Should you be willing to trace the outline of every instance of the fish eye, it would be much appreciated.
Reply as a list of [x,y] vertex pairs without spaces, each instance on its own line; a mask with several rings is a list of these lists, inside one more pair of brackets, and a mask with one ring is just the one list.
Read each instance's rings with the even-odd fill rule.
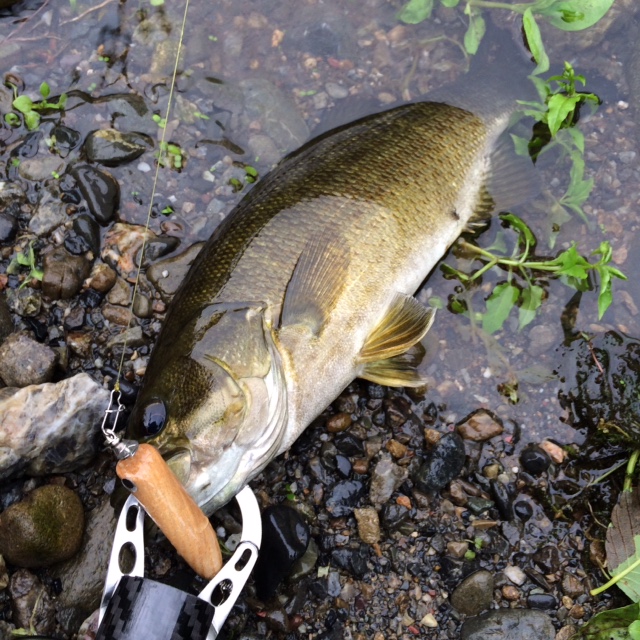
[[155,436],[162,430],[165,425],[167,414],[164,402],[157,400],[150,403],[145,407],[142,421],[142,425],[145,436]]

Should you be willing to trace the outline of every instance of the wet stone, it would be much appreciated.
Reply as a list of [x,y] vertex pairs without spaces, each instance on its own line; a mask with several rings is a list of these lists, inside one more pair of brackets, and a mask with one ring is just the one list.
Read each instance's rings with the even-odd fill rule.
[[100,230],[96,221],[89,214],[81,214],[74,219],[72,228],[77,237],[83,240],[87,250],[91,250],[96,257],[100,251]]
[[48,634],[53,632],[55,628],[55,609],[49,593],[37,577],[25,569],[20,569],[11,576],[9,591],[13,612],[13,621],[18,628],[29,629],[33,628],[36,634]]
[[80,305],[77,304],[70,307],[68,313],[65,314],[64,321],[64,328],[68,331],[72,331],[80,328],[83,326],[85,318],[85,309]]
[[84,530],[84,510],[79,498],[73,491],[63,486],[55,485],[45,485],[29,493],[25,499],[11,506],[0,515],[0,553],[11,563],[24,568],[44,567],[69,559],[75,555],[80,547]]
[[403,526],[409,522],[410,511],[407,507],[394,503],[388,503],[383,505],[381,512],[381,520],[384,527],[389,531],[400,530]]
[[6,296],[0,292],[0,344],[14,331],[14,326],[9,307],[6,300]]
[[460,423],[457,426],[457,430],[463,439],[478,442],[483,442],[501,434],[504,430],[502,423],[495,415],[488,411],[483,409],[479,409],[468,416]]
[[564,594],[574,599],[584,594],[585,590],[584,586],[581,580],[575,576],[569,573],[565,573],[562,580],[562,590]]
[[316,564],[319,554],[319,550],[313,538],[310,538],[308,548],[301,558],[295,562],[290,572],[289,578],[291,582],[296,582],[308,575],[310,575]]
[[557,547],[552,545],[546,545],[535,552],[532,557],[538,566],[542,569],[545,574],[549,574],[558,571],[560,564],[560,555]]
[[286,506],[280,505],[266,508],[263,514],[263,537],[261,551],[254,573],[258,597],[264,601],[274,596],[279,584],[289,573],[294,563],[303,556],[308,547],[310,536],[308,527],[300,515],[296,510]]
[[387,454],[383,454],[375,466],[371,473],[371,479],[369,497],[372,504],[377,506],[386,504],[390,499],[392,495],[408,477],[408,471],[406,467],[401,467],[392,460],[391,456]]
[[555,640],[555,630],[550,617],[540,611],[524,609],[500,609],[482,614],[476,617],[465,619],[461,629],[461,640]]
[[327,471],[321,461],[320,457],[314,456],[309,460],[308,465],[308,469],[310,474],[315,480],[324,484],[328,484],[330,480]]
[[203,245],[201,242],[193,245],[183,253],[179,255],[165,260],[159,261],[152,265],[147,270],[147,276],[149,280],[160,294],[161,298],[166,302],[170,301],[185,277],[193,261],[200,251]]
[[41,344],[24,334],[12,334],[0,345],[0,376],[7,386],[20,388],[30,385],[35,385],[50,381],[53,377],[57,358],[56,353],[49,347]]
[[42,157],[24,158],[22,159],[18,168],[18,172],[21,178],[32,181],[41,182],[52,178],[53,174],[59,174],[63,172],[65,164],[59,157],[51,155]]
[[361,540],[368,544],[376,544],[380,539],[380,525],[378,513],[374,508],[368,507],[365,508],[355,509],[354,514],[357,522],[358,532]]
[[350,433],[337,434],[333,441],[336,449],[346,456],[362,456],[365,452],[363,441]]
[[476,572],[465,578],[461,584],[455,589],[451,595],[451,605],[460,613],[471,616],[476,615],[489,608],[493,600],[493,594],[494,582],[493,575],[488,571],[482,570]]
[[551,460],[548,454],[542,449],[536,445],[528,445],[522,452],[520,456],[520,461],[524,470],[530,474],[535,476],[539,476],[547,470],[551,464]]
[[531,356],[535,357],[539,356],[560,344],[562,340],[562,336],[559,330],[552,326],[548,325],[537,325],[532,328],[529,333],[529,343],[528,350]]
[[91,275],[90,286],[97,291],[101,293],[106,293],[115,285],[117,278],[117,272],[109,266],[103,263],[98,263],[94,265]]
[[150,318],[153,314],[152,304],[149,298],[145,295],[138,292],[134,298],[133,307],[133,312],[137,317],[142,318]]
[[49,199],[39,205],[29,222],[29,230],[36,235],[40,237],[49,235],[53,230],[66,222],[68,218],[66,211],[66,205],[62,202]]
[[87,165],[76,165],[71,171],[71,175],[75,178],[83,197],[86,201],[90,211],[95,220],[102,225],[106,225],[112,220],[119,205],[120,190],[117,181],[108,173]]
[[361,482],[357,480],[346,480],[337,483],[327,491],[326,508],[333,517],[340,517],[350,515],[354,508],[365,493],[365,485]]
[[343,478],[347,479],[351,475],[352,467],[351,463],[348,458],[342,455],[335,456],[336,470]]
[[27,287],[20,289],[20,288],[7,291],[7,303],[9,307],[13,312],[22,317],[29,317],[36,316],[40,311],[42,304],[42,295],[40,291]]
[[520,500],[515,502],[513,506],[513,512],[517,518],[524,522],[528,521],[533,515],[533,508],[530,503],[524,500]]
[[540,593],[538,594],[532,594],[527,597],[527,606],[532,609],[551,610],[555,610],[557,607],[557,602],[554,596],[550,594]]
[[135,160],[151,145],[146,137],[136,133],[122,133],[114,129],[102,129],[89,134],[85,140],[84,149],[89,160],[111,167],[120,165]]
[[0,212],[0,243],[6,243],[14,239],[17,231],[18,226],[16,218],[11,214],[4,212]]
[[465,459],[464,445],[459,435],[455,433],[448,433],[443,436],[428,454],[426,460],[417,471],[413,479],[418,489],[426,493],[436,492],[445,487],[448,483],[459,475],[464,465]]
[[84,280],[90,273],[91,264],[85,257],[72,255],[62,247],[58,247],[45,256],[43,262],[43,269],[42,290],[44,295],[54,300],[63,299],[70,299],[80,291]]
[[132,296],[132,289],[130,285],[121,278],[118,277],[114,285],[108,293],[106,297],[107,301],[111,304],[125,306],[130,304]]
[[520,567],[512,565],[507,565],[503,571],[504,575],[514,584],[518,586],[522,586],[526,581],[526,575]]
[[364,546],[359,546],[355,548],[347,547],[335,549],[331,552],[331,560],[332,564],[339,568],[343,569],[347,571],[357,578],[362,578],[368,571],[367,561],[370,554],[370,547]]
[[509,520],[513,519],[512,501],[511,493],[508,486],[498,480],[490,480],[490,492],[502,520]]
[[331,433],[337,433],[341,432],[345,430],[350,426],[352,422],[351,415],[345,412],[341,412],[332,416],[327,419],[327,430]]

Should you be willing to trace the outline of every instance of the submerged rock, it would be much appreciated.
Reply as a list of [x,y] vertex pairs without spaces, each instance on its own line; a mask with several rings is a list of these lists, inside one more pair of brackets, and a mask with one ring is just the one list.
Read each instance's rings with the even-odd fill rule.
[[539,611],[524,609],[498,609],[464,621],[461,631],[461,640],[555,640],[555,630],[552,622],[548,615]]
[[101,419],[109,398],[109,392],[98,385],[85,372],[55,384],[50,383],[29,386],[19,390],[4,390],[0,398],[0,480],[21,474],[39,475],[70,471],[88,462],[96,452],[96,439]]
[[19,333],[8,336],[0,348],[0,377],[8,387],[25,387],[45,383],[52,379],[57,359],[56,353],[49,347],[39,343],[27,335]]
[[69,559],[75,555],[80,547],[84,529],[84,511],[81,501],[73,491],[63,486],[55,485],[45,485],[29,493],[25,499],[8,507],[0,516],[0,553],[11,563],[24,568],[32,568],[45,567]]
[[467,615],[476,615],[489,608],[492,604],[494,583],[493,575],[488,571],[484,570],[480,570],[472,574],[463,580],[451,595],[451,604],[458,612]]
[[171,258],[159,261],[148,268],[147,273],[147,277],[154,286],[164,301],[169,302],[179,287],[193,262],[202,248],[203,243],[196,243],[190,247],[185,252]]
[[113,176],[106,172],[87,165],[77,165],[71,170],[71,174],[76,180],[83,196],[86,201],[90,211],[96,221],[103,225],[107,224],[112,220],[119,205],[120,191],[119,185]]
[[54,300],[63,299],[69,299],[76,295],[81,289],[84,279],[88,277],[92,265],[84,256],[72,255],[63,247],[58,247],[45,256],[43,262],[43,272],[42,287],[44,295]]
[[97,162],[107,166],[116,166],[135,160],[151,145],[147,137],[134,133],[122,133],[114,129],[103,129],[91,132],[85,140],[84,147],[88,159],[93,162]]

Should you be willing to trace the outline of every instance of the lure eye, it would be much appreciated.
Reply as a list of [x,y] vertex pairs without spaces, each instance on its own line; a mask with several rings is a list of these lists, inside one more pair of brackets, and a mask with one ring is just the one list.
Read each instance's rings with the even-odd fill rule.
[[145,435],[149,437],[157,435],[162,430],[165,425],[167,414],[165,404],[161,401],[153,401],[145,407],[142,421],[142,425]]

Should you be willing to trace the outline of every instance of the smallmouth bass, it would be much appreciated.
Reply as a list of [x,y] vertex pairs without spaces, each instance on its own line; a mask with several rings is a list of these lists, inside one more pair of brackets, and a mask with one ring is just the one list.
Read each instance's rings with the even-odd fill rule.
[[395,387],[422,384],[418,368],[424,353],[420,343],[433,321],[433,313],[411,297],[454,241],[477,215],[487,214],[522,188],[521,166],[507,159],[498,141],[516,107],[515,99],[528,93],[515,81],[505,94],[502,73],[493,71],[488,78],[479,76],[466,84],[462,97],[440,95],[437,102],[409,103],[356,121],[315,138],[290,155],[256,185],[217,228],[197,258],[170,307],[147,369],[130,423],[129,436],[155,444],[203,510],[210,514],[229,500],[276,456],[284,451],[356,376]]

